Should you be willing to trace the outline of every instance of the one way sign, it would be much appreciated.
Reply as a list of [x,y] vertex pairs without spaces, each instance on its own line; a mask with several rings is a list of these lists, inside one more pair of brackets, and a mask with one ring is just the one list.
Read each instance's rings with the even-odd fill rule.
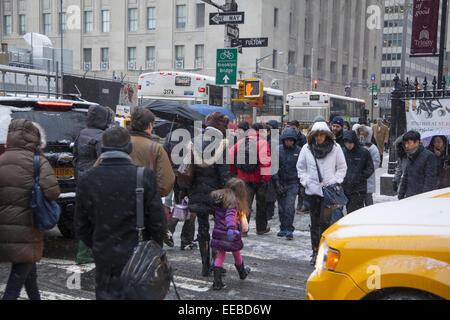
[[244,24],[245,22],[245,12],[226,12],[222,13],[210,13],[210,25],[215,25],[234,24]]

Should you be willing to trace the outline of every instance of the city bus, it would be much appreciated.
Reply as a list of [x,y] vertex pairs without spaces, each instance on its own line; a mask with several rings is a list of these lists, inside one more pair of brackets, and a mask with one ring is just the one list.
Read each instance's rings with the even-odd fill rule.
[[351,124],[367,119],[367,110],[365,110],[366,104],[364,100],[332,94],[320,92],[307,92],[297,92],[288,94],[286,100],[286,109],[289,121],[296,120],[304,124],[312,123],[316,117],[320,115],[328,121],[331,114],[338,114]]
[[[214,106],[223,106],[223,87],[215,85],[215,77],[207,76],[194,73],[174,71],[164,71],[162,72],[154,72],[141,74],[138,81],[138,103],[141,104],[147,100],[163,100],[180,102],[187,105],[198,104],[208,104]],[[284,96],[283,91],[271,88],[264,88],[263,106],[259,111],[261,117],[264,116],[268,117],[275,116],[281,117]],[[252,109],[247,105],[240,102],[232,102],[232,110],[238,120],[248,119],[252,117]],[[238,99],[238,85],[232,86],[232,99]]]

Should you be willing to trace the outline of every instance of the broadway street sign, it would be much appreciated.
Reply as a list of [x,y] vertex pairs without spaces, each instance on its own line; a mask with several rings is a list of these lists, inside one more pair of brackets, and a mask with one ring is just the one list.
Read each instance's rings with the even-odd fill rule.
[[260,47],[268,47],[268,38],[241,38],[243,39],[238,39],[232,40],[232,47],[241,47],[245,48]]
[[223,13],[210,13],[210,19],[209,24],[212,25],[236,24],[244,24],[245,20],[245,12],[225,12]]

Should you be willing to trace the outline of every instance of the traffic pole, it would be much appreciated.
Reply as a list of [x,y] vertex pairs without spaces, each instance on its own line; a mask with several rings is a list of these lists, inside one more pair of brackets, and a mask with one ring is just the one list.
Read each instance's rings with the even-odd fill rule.
[[[231,110],[231,86],[227,85],[226,84],[223,88],[223,106]],[[230,36],[227,33],[227,28],[225,25],[224,38],[224,49],[228,49],[232,48]],[[233,9],[233,5],[235,1],[236,0],[226,0],[225,9],[224,7],[224,12],[231,12]]]

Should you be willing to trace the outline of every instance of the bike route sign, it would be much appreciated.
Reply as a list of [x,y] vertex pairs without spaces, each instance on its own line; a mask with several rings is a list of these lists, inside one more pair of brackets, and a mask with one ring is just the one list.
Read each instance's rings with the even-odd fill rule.
[[230,49],[217,49],[216,78],[216,85],[236,85],[237,81],[237,63],[238,51],[235,47]]

